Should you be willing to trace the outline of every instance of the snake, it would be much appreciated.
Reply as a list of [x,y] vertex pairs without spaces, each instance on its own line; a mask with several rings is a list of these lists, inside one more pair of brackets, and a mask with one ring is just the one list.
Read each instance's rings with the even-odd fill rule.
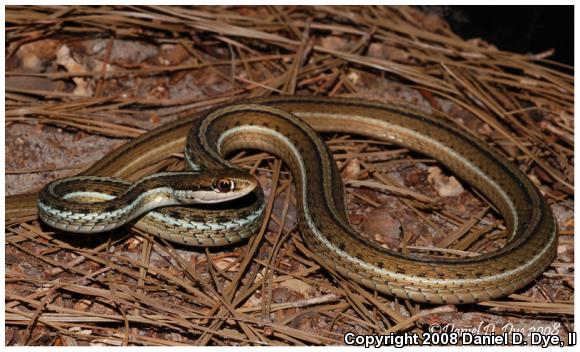
[[[508,295],[528,285],[547,269],[556,254],[558,228],[550,207],[538,189],[519,168],[500,153],[470,133],[446,120],[418,110],[405,104],[340,97],[275,96],[240,101],[201,113],[196,113],[166,124],[140,136],[118,148],[84,171],[83,175],[101,183],[90,192],[103,188],[108,178],[129,178],[137,171],[166,159],[177,152],[183,151],[188,169],[195,173],[204,170],[229,169],[235,167],[223,158],[239,150],[249,149],[266,151],[282,159],[295,180],[299,230],[305,243],[317,260],[343,277],[377,292],[417,302],[433,304],[468,304],[491,300]],[[318,133],[340,133],[362,136],[408,148],[436,159],[450,171],[483,195],[503,218],[508,236],[506,244],[498,250],[475,256],[459,257],[434,257],[404,253],[384,247],[360,234],[349,223],[344,188],[336,162]],[[203,210],[215,213],[207,221],[233,223],[238,216],[250,227],[261,220],[264,199],[259,186],[233,202],[249,198],[237,208]],[[159,226],[154,234],[178,242],[205,245],[233,243],[248,236],[236,234],[237,228],[231,226],[215,239],[197,241],[197,233],[189,234],[176,231],[165,237],[165,229],[174,225],[170,222]],[[38,192],[6,197],[6,218],[14,218],[42,213]],[[108,190],[109,202],[120,194],[132,193],[127,182],[117,181],[118,185]],[[178,219],[184,214],[174,209],[188,209],[174,206],[153,210]],[[205,216],[201,209],[194,208],[187,210],[197,223],[203,223]],[[124,206],[140,203],[134,198],[122,197],[119,202]],[[150,224],[160,221],[146,215],[141,218]],[[78,188],[83,182],[73,183]],[[227,180],[223,186],[230,189]]]
[[[211,210],[206,208],[198,209],[181,206],[188,205],[205,205],[220,204],[241,198],[255,190],[257,186],[257,180],[242,170],[233,169],[210,169],[182,172],[169,172],[152,174],[133,183],[121,179],[109,177],[79,176],[60,179],[49,183],[41,190],[38,200],[39,219],[54,228],[73,233],[98,233],[112,230],[130,223],[145,232],[185,245],[210,247],[235,243],[255,233],[261,221],[264,203],[259,201],[250,202],[248,206],[242,206],[238,203],[234,215],[222,208]],[[257,192],[258,197],[262,197],[262,192]]]

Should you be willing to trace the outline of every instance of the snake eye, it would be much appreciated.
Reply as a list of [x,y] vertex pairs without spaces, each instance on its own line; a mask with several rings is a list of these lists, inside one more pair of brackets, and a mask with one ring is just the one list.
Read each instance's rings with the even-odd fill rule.
[[214,181],[213,187],[215,191],[220,192],[229,192],[235,189],[235,184],[233,180],[227,179],[216,179],[218,180]]

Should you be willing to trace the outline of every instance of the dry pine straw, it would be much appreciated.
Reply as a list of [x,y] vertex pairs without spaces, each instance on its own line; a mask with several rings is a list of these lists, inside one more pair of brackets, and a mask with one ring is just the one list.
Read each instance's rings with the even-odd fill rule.
[[[6,86],[6,119],[8,126],[20,123],[50,125],[117,138],[133,138],[164,120],[237,99],[272,94],[338,95],[409,101],[433,114],[459,122],[516,162],[541,188],[551,204],[573,207],[573,88],[570,68],[545,60],[549,53],[527,56],[499,51],[485,42],[460,40],[443,22],[409,7],[304,7],[198,8],[157,7],[31,7],[6,7],[7,77],[56,81],[54,90]],[[530,327],[534,324],[562,324],[562,330],[573,329],[569,316],[573,314],[573,262],[561,256],[533,287],[501,300],[463,307],[436,307],[421,305],[378,294],[341,279],[304,246],[296,225],[292,180],[280,161],[264,153],[239,153],[232,161],[256,174],[269,193],[264,226],[250,241],[231,248],[208,250],[179,247],[127,228],[107,236],[89,239],[56,234],[32,219],[6,219],[6,344],[205,345],[255,344],[259,345],[340,344],[344,333],[422,332],[429,324],[450,322],[469,327],[481,321],[496,321]],[[488,203],[471,188],[454,197],[440,197],[432,181],[448,182],[447,177],[429,179],[436,161],[384,143],[346,135],[325,136],[345,180],[353,224],[363,230],[370,220],[395,229],[390,233],[369,235],[402,251],[438,256],[465,256],[492,251],[505,242],[505,228]],[[104,38],[106,45],[100,66],[76,66],[63,63],[59,70],[33,71],[19,68],[23,47],[46,39],[73,47],[92,35]],[[116,42],[145,40],[182,49],[186,58],[170,64],[155,62],[125,63],[113,56]],[[165,75],[178,82],[189,74],[208,81],[204,91],[191,98],[149,95],[130,90],[127,94],[119,94],[119,81],[130,80],[153,89]],[[182,154],[136,173],[135,178],[160,170],[182,170]],[[563,226],[561,249],[565,254],[572,246],[573,227]],[[79,51],[73,58],[81,63],[95,59]],[[86,84],[91,94],[84,95],[70,89]],[[382,217],[387,208],[398,216]],[[142,115],[151,117],[144,126]]]

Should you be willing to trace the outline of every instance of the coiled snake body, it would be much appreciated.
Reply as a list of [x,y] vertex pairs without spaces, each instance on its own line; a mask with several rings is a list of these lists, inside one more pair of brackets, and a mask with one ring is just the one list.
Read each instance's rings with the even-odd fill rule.
[[[553,215],[539,191],[515,165],[474,137],[445,122],[405,107],[383,103],[351,99],[292,97],[272,97],[258,99],[220,108],[204,114],[165,125],[138,138],[118,149],[86,171],[85,175],[127,177],[136,170],[164,159],[185,146],[186,159],[191,169],[221,169],[232,167],[222,157],[236,150],[247,148],[263,150],[279,156],[286,162],[296,181],[300,230],[308,247],[319,257],[343,276],[375,290],[414,301],[442,304],[462,304],[488,300],[512,293],[529,283],[545,270],[555,256],[557,229]],[[394,143],[433,157],[484,195],[504,217],[509,234],[509,241],[502,249],[475,257],[456,259],[436,259],[408,256],[383,248],[359,235],[348,223],[342,182],[332,157],[315,131],[352,133]],[[234,242],[246,236],[237,234],[233,226],[214,239],[198,241],[195,236],[178,230],[167,236],[170,240],[197,245],[211,245]],[[7,217],[35,213],[38,194],[31,194],[7,198]],[[252,201],[222,218],[255,217],[247,225],[261,219],[256,214],[261,211],[263,198],[257,188]],[[167,223],[152,231],[156,235],[164,236]],[[183,215],[161,210],[177,218]]]

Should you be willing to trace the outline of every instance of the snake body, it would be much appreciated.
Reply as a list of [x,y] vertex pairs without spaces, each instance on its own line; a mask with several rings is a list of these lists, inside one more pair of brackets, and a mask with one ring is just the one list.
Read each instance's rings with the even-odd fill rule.
[[[300,230],[307,245],[317,257],[345,277],[377,291],[420,302],[443,304],[457,304],[479,302],[510,294],[528,284],[544,271],[554,258],[557,240],[557,227],[551,211],[539,191],[515,165],[476,138],[446,122],[403,106],[352,99],[291,97],[271,97],[257,99],[216,109],[205,114],[173,122],[137,138],[102,159],[84,173],[88,175],[127,177],[137,170],[162,160],[185,146],[186,159],[191,169],[217,169],[232,166],[222,157],[236,150],[247,148],[263,150],[279,156],[286,162],[296,181]],[[500,250],[474,257],[456,259],[415,257],[386,249],[360,235],[349,225],[343,187],[337,168],[326,146],[317,136],[316,132],[345,132],[394,143],[426,154],[436,159],[484,195],[504,217],[509,235],[509,242]],[[35,214],[37,197],[35,193],[7,198],[7,218]]]
[[[217,246],[237,242],[255,233],[261,220],[263,205],[259,198],[245,206],[239,203],[235,209],[236,217],[225,218],[221,208],[213,210],[207,209],[202,210],[183,206],[197,204],[214,204],[226,202],[243,197],[256,189],[257,184],[256,179],[238,169],[221,169],[186,172],[171,172],[154,174],[143,178],[134,184],[117,178],[86,176],[71,177],[54,181],[45,186],[39,194],[38,205],[39,217],[46,224],[65,231],[79,233],[95,233],[107,231],[120,227],[138,218],[134,225],[144,231],[178,243],[197,246]],[[261,190],[255,190],[256,197],[262,197]]]

